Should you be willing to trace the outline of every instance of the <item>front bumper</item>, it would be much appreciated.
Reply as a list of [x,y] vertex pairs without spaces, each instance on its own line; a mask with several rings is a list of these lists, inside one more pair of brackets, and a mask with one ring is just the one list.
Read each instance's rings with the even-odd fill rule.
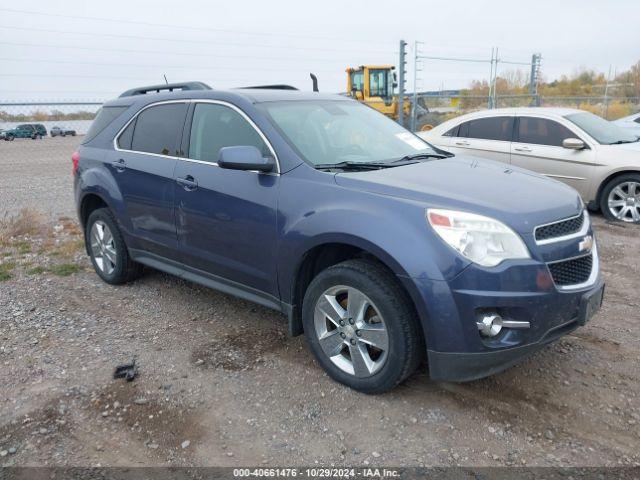
[[[450,282],[413,278],[412,282],[420,293],[423,307],[420,312],[426,339],[430,375],[432,379],[452,381],[468,381],[492,375],[509,367],[584,324],[600,306],[604,284],[598,273],[594,281],[575,290],[563,290],[548,283],[549,275],[546,265],[533,262],[506,265],[490,274],[480,268],[472,267]],[[485,311],[496,311],[505,319],[530,322],[530,329],[504,329],[498,336],[491,338],[481,337],[476,323],[479,313]]]
[[[427,351],[431,379],[463,382],[483,378],[502,371],[514,365],[533,353],[540,350],[546,345],[555,341],[586,323],[600,306],[604,291],[604,284],[601,279],[588,291],[581,294],[577,316],[569,321],[553,327],[546,331],[539,340],[519,346],[491,351],[476,352],[470,353]],[[595,296],[599,300],[596,306],[590,299]]]

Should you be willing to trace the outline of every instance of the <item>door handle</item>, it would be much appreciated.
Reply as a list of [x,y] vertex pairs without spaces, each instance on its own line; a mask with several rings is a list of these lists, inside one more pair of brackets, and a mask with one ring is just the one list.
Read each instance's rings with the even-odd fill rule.
[[187,177],[180,177],[176,179],[176,182],[180,185],[187,191],[192,191],[197,189],[198,188],[198,184],[194,177],[190,175],[185,176]]
[[126,163],[124,159],[118,159],[117,161],[113,161],[112,164],[116,170],[116,171],[121,172],[123,172],[126,168]]
[[514,150],[524,152],[532,152],[532,149],[528,147],[514,147]]
[[465,141],[458,141],[454,142],[456,145],[463,146],[468,146],[470,145],[469,142]]

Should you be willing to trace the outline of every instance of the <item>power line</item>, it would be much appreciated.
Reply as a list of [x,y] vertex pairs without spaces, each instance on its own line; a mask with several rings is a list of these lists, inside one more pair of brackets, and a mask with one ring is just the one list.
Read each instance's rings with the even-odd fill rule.
[[[215,53],[200,53],[154,50],[125,49],[113,48],[87,47],[78,46],[56,45],[40,43],[31,43],[9,42],[0,41],[0,45],[18,46],[25,47],[50,48],[58,50],[61,49],[66,49],[90,51],[99,51],[113,53],[135,53],[150,54],[173,55],[197,57],[216,58],[246,59],[253,60],[276,61],[283,60],[290,61],[292,57],[263,56],[234,54],[226,55]],[[329,58],[305,57],[305,60],[323,62],[330,62],[335,63],[341,61],[335,57]]]
[[[98,36],[116,38],[123,38],[141,40],[168,41],[174,43],[184,43],[202,45],[208,44],[213,45],[249,47],[256,48],[276,48],[290,50],[337,52],[345,52],[345,49],[334,49],[307,47],[299,47],[288,45],[272,45],[230,42],[226,41],[196,40],[190,40],[177,38],[157,37],[153,37],[136,35],[116,34],[88,32],[69,31],[28,27],[20,27],[4,25],[0,25],[2,29],[26,31],[31,31],[60,34],[89,36],[93,38]],[[392,54],[393,52],[386,51],[387,54]],[[378,54],[386,52],[377,51]],[[359,53],[365,53],[360,50]]]
[[[64,64],[102,66],[108,67],[117,66],[122,67],[145,68],[175,69],[202,70],[228,70],[231,68],[224,66],[219,67],[213,66],[173,65],[159,64],[118,63],[96,62],[61,60],[36,59],[0,57],[0,61],[25,62]],[[259,71],[297,72],[302,69],[286,70],[282,68],[274,67],[259,67]],[[247,70],[254,71],[257,69],[252,66],[234,66],[232,70]],[[335,70],[314,69],[314,70],[326,72],[335,73]]]
[[386,44],[388,42],[378,41],[373,41],[344,38],[306,35],[284,33],[262,32],[223,29],[208,27],[203,27],[180,25],[146,22],[123,19],[117,19],[98,17],[70,15],[55,13],[49,13],[6,8],[0,8],[0,11],[15,13],[53,17],[94,21],[113,22],[120,24],[127,24],[180,29],[186,29],[194,31],[207,31],[233,34],[235,35],[239,34],[255,36],[281,37],[292,38],[303,38],[319,40],[325,40],[347,42]]

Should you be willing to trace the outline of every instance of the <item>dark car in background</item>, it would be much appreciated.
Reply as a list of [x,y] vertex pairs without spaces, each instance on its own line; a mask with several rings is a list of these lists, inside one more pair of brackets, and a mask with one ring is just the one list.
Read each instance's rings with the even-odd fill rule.
[[287,315],[291,335],[304,333],[315,358],[333,379],[369,394],[388,390],[412,374],[425,356],[432,379],[466,381],[496,373],[586,323],[600,307],[604,289],[592,226],[585,206],[574,188],[520,168],[439,150],[378,112],[347,97],[269,88],[214,90],[200,83],[153,86],[126,92],[118,99],[105,103],[77,152],[72,155],[75,197],[87,251],[96,272],[106,283],[119,284],[135,279],[143,264],[275,309]]
[[9,129],[3,132],[4,140],[7,141],[11,141],[16,138],[23,138],[40,139],[47,135],[47,131],[44,125],[40,124],[21,124],[12,129]]
[[72,129],[70,129],[63,127],[55,126],[51,128],[50,133],[51,137],[61,136],[64,137],[68,135],[72,136],[76,136],[76,131]]

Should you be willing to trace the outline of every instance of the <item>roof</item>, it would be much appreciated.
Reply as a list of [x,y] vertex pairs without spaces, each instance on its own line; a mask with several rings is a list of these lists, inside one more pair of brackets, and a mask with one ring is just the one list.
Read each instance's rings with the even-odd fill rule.
[[482,110],[468,115],[480,115],[484,114],[492,116],[497,115],[512,115],[535,114],[543,114],[563,116],[578,113],[584,113],[583,110],[569,108],[551,107],[514,107],[510,108],[503,108]]
[[[136,103],[145,104],[162,101],[184,99],[242,99],[251,103],[257,103],[277,101],[331,100],[342,101],[355,101],[342,95],[305,91],[282,89],[256,88],[245,88],[230,89],[205,89],[162,91],[155,93],[138,94],[127,96],[121,96],[106,103],[107,106],[128,105]],[[126,93],[145,89],[141,87],[140,89],[130,89]]]

